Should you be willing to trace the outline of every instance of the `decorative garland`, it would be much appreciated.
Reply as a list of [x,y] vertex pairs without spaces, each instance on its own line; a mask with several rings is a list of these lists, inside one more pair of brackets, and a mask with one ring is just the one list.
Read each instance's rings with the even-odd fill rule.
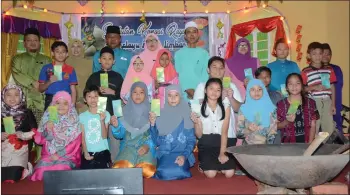
[[101,3],[101,19],[100,23],[101,25],[104,21],[105,7],[105,0],[102,0]]
[[296,34],[296,42],[297,46],[296,47],[297,57],[297,61],[300,62],[302,58],[303,54],[301,51],[302,47],[302,46],[301,42],[300,44],[302,36],[301,32],[302,28],[302,25],[298,25],[295,32]]

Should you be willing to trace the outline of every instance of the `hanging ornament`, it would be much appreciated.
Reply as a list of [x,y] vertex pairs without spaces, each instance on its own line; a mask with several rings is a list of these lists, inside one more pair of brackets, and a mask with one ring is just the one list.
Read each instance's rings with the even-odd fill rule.
[[[258,7],[260,7],[262,0],[255,0]],[[268,5],[269,0],[264,0],[264,4],[267,5]],[[283,3],[283,0],[279,0],[280,3]],[[254,0],[249,0],[249,4],[250,3]]]
[[147,27],[147,23],[146,19],[145,12],[143,12],[141,18],[140,17],[140,22],[144,24],[143,29],[144,31]]
[[207,6],[210,2],[212,0],[200,0],[200,1],[203,6]]
[[101,19],[100,23],[101,25],[104,21],[105,7],[105,0],[102,0],[101,3],[101,11],[100,9],[101,15]]
[[222,28],[224,27],[224,23],[222,23],[221,19],[219,19],[216,25],[216,26],[218,29],[218,33],[217,37],[219,40],[219,38],[223,39],[224,38],[223,35]]
[[184,13],[183,11],[184,17],[184,23],[188,22],[186,21],[187,7],[186,0],[183,1],[184,5]]
[[218,48],[218,56],[223,57],[224,57],[224,53],[226,42],[225,42],[221,44],[220,44]]
[[88,2],[88,0],[77,0],[77,1],[81,6],[85,6]]
[[75,27],[74,26],[74,25],[71,20],[71,16],[70,14],[69,20],[64,24],[67,29],[68,39],[71,40],[71,28]]
[[227,4],[230,5],[231,5],[231,1],[227,0]]

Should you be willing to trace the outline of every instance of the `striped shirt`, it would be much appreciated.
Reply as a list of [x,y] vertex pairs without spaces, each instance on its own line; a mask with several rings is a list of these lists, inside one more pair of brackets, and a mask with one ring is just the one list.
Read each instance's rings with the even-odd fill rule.
[[[303,69],[301,75],[303,80],[303,84],[307,86],[313,86],[317,85],[322,84],[321,75],[324,74],[329,74],[330,84],[332,84],[336,82],[336,77],[333,68],[330,66],[323,66],[320,68],[316,68],[311,65]],[[310,92],[309,96],[313,98],[328,98],[332,95],[331,88],[319,91],[310,91]]]

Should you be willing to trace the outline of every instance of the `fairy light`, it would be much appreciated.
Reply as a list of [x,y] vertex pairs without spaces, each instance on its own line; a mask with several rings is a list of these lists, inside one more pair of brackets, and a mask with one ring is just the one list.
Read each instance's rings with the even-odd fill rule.
[[121,14],[124,14],[126,12],[123,10],[121,10]]
[[226,13],[229,14],[230,12],[230,10],[227,10]]
[[26,9],[29,7],[27,5],[23,5],[23,8]]
[[265,4],[263,4],[262,7],[265,8],[268,6]]
[[5,13],[5,15],[9,15],[10,14],[7,10]]
[[164,15],[166,13],[164,9],[162,12]]
[[49,10],[45,9],[42,11],[46,12]]
[[291,44],[291,41],[289,40],[286,41],[288,42],[286,43]]
[[244,7],[244,13],[250,12],[249,11],[248,7]]
[[184,11],[183,10],[183,14],[186,14],[188,12]]
[[143,10],[140,12],[144,13],[146,11]]
[[208,13],[210,11],[206,10],[205,9],[205,13]]
[[283,22],[284,18],[283,15],[282,17],[281,15],[280,20],[282,20]]

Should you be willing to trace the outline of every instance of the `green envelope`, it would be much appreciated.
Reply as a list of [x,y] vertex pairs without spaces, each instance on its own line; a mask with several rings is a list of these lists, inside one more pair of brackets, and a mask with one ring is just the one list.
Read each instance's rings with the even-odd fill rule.
[[195,100],[197,99],[193,100],[190,100],[191,111],[195,113],[199,116],[201,115],[201,106],[199,100]]
[[231,80],[231,78],[229,77],[224,77],[223,80],[223,87],[226,88],[230,88]]
[[252,69],[250,68],[246,69],[244,69],[245,77],[249,80],[253,79],[254,77],[253,76]]
[[15,126],[14,121],[12,116],[8,116],[10,117],[5,117],[3,118],[3,122],[5,130],[6,133],[9,134],[14,134],[15,132]]
[[160,83],[164,83],[165,82],[164,69],[163,67],[160,67],[156,68],[157,81]]
[[258,127],[261,123],[261,116],[259,112],[255,114],[254,122]]
[[122,104],[121,100],[113,100],[112,103],[114,115],[117,117],[119,117],[123,116],[122,108]]
[[286,89],[286,85],[285,84],[281,84],[281,92],[284,97],[288,97],[289,96],[287,90]]
[[325,88],[330,89],[331,88],[330,83],[330,75],[328,74],[322,74],[320,75],[322,83],[322,84]]
[[49,117],[49,121],[51,121],[55,123],[59,122],[58,121],[58,113],[57,106],[50,106],[48,107]]
[[288,107],[288,112],[287,113],[288,115],[293,114],[295,114],[296,113],[298,108],[300,104],[300,101],[293,101],[290,105],[289,109]]
[[108,80],[108,74],[106,73],[101,73],[100,76],[100,83],[101,87],[108,88],[109,87]]
[[160,99],[152,99],[151,106],[151,112],[157,113],[156,114],[156,116],[160,116]]
[[106,110],[107,101],[107,97],[99,97],[98,100],[98,105],[97,103],[98,108],[97,109],[97,113],[104,113]]
[[61,79],[62,81],[62,65],[55,65],[53,66],[54,68],[54,75],[58,78],[56,79],[60,81]]
[[137,82],[141,81],[140,80],[138,77],[134,77],[133,80],[134,83]]

